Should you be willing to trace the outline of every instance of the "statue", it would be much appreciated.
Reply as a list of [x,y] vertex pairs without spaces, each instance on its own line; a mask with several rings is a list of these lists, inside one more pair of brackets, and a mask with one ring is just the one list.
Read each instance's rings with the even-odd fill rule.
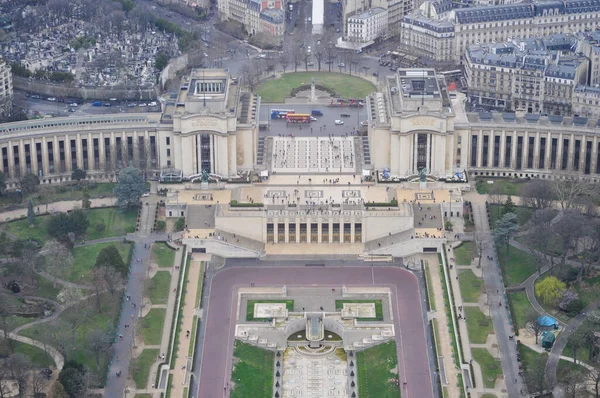
[[209,175],[207,171],[206,170],[202,170],[201,182],[208,182],[209,180]]
[[313,76],[312,81],[312,86],[316,85],[315,84],[315,80]]
[[427,172],[428,174],[428,169],[426,168],[422,168],[419,172],[419,176],[420,182],[426,182]]

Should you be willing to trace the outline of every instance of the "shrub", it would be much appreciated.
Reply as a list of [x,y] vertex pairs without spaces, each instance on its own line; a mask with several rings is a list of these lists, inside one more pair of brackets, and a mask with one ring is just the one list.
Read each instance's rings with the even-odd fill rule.
[[183,231],[185,227],[185,219],[184,217],[179,217],[175,223],[174,228],[175,233],[176,232]]
[[96,232],[102,232],[106,229],[106,225],[102,222],[100,222],[95,225]]
[[574,299],[569,302],[566,306],[565,311],[569,316],[573,317],[577,315],[585,308],[585,304],[582,300],[578,299]]
[[156,222],[156,231],[164,232],[166,229],[166,222],[161,220]]

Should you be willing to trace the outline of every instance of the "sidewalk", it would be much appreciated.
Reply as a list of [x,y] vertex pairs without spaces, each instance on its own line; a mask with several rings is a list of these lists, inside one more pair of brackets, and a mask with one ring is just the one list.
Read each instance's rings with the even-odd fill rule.
[[[58,212],[64,212],[72,210],[76,208],[81,208],[82,200],[74,200],[72,201],[63,201],[50,204],[47,207],[49,213]],[[17,209],[0,213],[0,221],[3,222],[17,218],[26,217],[28,209],[24,208],[22,209]],[[91,208],[114,206],[116,198],[112,197],[111,198],[91,199]],[[38,207],[42,213],[46,211],[46,206],[39,205],[34,208],[37,215],[37,209]]]
[[[189,384],[189,379],[191,374],[191,370],[192,359],[189,355],[190,346],[194,343],[195,336],[191,336],[194,327],[194,323],[196,312],[197,298],[203,276],[203,271],[204,265],[203,261],[194,259],[190,262],[187,281],[183,288],[186,293],[184,298],[184,304],[180,319],[181,327],[179,335],[174,337],[179,341],[178,349],[173,358],[175,365],[171,373],[172,388],[171,389],[171,395],[175,397],[184,397],[183,391]],[[187,335],[189,330],[190,336]]]

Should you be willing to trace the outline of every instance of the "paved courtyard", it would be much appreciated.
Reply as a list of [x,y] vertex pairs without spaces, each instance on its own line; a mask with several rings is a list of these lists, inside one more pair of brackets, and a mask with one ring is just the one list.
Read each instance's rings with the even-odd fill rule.
[[325,137],[316,137],[312,138],[306,137],[273,137],[274,145],[272,157],[272,171],[279,173],[319,173],[328,172],[351,173],[355,172],[355,157],[354,142],[352,138],[344,137],[345,138],[335,137],[331,138]]

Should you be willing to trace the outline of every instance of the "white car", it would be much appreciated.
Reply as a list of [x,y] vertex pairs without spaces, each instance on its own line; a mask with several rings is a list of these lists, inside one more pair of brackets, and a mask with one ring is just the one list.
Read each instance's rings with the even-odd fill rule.
[[48,101],[52,101],[52,102],[56,101],[56,98],[54,97],[48,97],[47,99]]
[[78,104],[77,103],[73,103],[68,106],[72,107],[78,107]]
[[317,121],[317,118],[312,116],[310,116],[311,121]]
[[141,103],[140,102],[139,107],[145,107],[148,105],[145,103]]
[[342,125],[345,123],[341,120],[335,120],[334,123],[336,125]]
[[345,63],[340,63],[339,62],[338,67],[343,68],[346,66]]
[[148,192],[144,192],[146,193],[142,194],[142,197],[149,197],[150,195],[150,193]]
[[368,126],[368,121],[366,120],[364,121],[363,121],[360,123],[362,127],[363,126]]

